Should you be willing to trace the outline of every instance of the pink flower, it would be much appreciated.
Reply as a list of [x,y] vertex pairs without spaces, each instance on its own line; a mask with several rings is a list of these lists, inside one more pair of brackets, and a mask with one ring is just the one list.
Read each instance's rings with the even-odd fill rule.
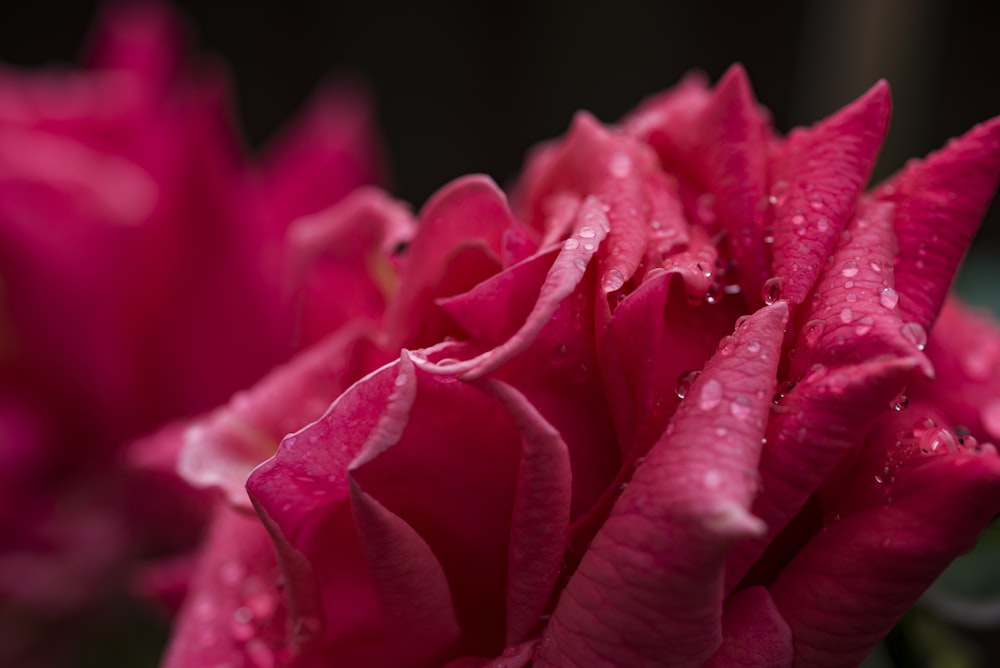
[[[344,316],[342,301],[298,283],[286,266],[305,261],[284,242],[295,219],[322,211],[358,187],[376,180],[380,171],[370,111],[363,96],[350,89],[327,86],[318,92],[299,120],[254,163],[246,159],[230,123],[225,72],[214,62],[187,63],[184,31],[164,4],[118,5],[101,20],[85,70],[31,74],[0,68],[0,440],[0,526],[6,540],[0,551],[0,596],[1,615],[59,615],[103,594],[127,550],[167,551],[191,540],[206,511],[195,507],[188,522],[176,509],[166,523],[157,523],[154,509],[173,504],[151,490],[156,481],[126,482],[117,461],[123,443],[163,423],[211,409],[288,357],[359,314],[358,303]],[[140,517],[141,536],[125,536],[131,511]],[[319,316],[304,322],[295,313],[332,305]],[[0,638],[0,657],[5,656],[6,638]]]
[[[967,549],[1000,506],[1000,460],[996,452],[998,328],[952,303],[933,329],[959,262],[1000,175],[1000,119],[982,125],[871,191],[863,192],[890,115],[888,87],[882,82],[830,118],[780,138],[756,103],[743,70],[734,66],[713,89],[695,76],[645,103],[614,128],[579,113],[565,137],[534,150],[511,201],[487,177],[469,176],[446,186],[425,205],[396,279],[385,279],[393,208],[379,198],[337,211],[329,227],[367,238],[378,260],[364,267],[342,258],[360,283],[398,284],[379,325],[351,323],[186,431],[184,475],[228,491],[233,504],[221,507],[164,664],[171,667],[245,663],[317,666],[853,665],[859,662],[955,555]],[[263,525],[255,523],[240,488],[250,470],[247,490]],[[315,422],[309,397],[333,403]],[[287,430],[273,457],[259,463]]]

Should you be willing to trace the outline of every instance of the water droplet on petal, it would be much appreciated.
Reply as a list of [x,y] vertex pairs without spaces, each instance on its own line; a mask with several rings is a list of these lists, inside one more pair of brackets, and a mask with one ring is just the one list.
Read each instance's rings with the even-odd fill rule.
[[621,271],[617,269],[610,269],[605,275],[602,282],[603,290],[608,293],[613,292],[621,288],[625,281],[625,278]]
[[848,261],[844,263],[841,274],[845,277],[851,277],[855,276],[859,273],[859,269],[857,263],[853,261]]
[[564,249],[569,250],[576,249],[579,245],[579,241],[575,238],[571,237],[565,241],[563,245]]
[[908,397],[904,394],[900,394],[890,403],[890,407],[897,412],[905,410],[909,406],[909,401]]
[[892,288],[886,287],[880,292],[880,304],[887,309],[894,309],[898,303],[899,299],[898,293]]
[[927,335],[925,329],[918,323],[914,322],[910,322],[902,325],[900,332],[904,339],[914,345],[917,349],[922,351],[926,347],[927,341]]
[[826,233],[830,228],[830,224],[829,220],[825,217],[819,217],[817,220],[817,227],[818,231],[822,233]]
[[805,217],[800,213],[796,213],[791,217],[791,221],[793,225],[798,226],[802,225],[805,221]]
[[806,344],[810,346],[815,345],[823,333],[824,327],[824,321],[817,319],[809,321],[805,324],[803,336]]
[[730,411],[733,416],[738,419],[743,420],[747,419],[750,415],[752,408],[751,402],[746,397],[740,396],[736,396],[732,401],[730,405]]
[[873,329],[874,323],[874,319],[868,315],[858,320],[855,326],[855,334],[858,336],[863,336],[869,333]]
[[853,318],[853,313],[850,308],[845,308],[841,310],[839,317],[841,322],[845,324],[852,322]]
[[683,373],[678,378],[675,389],[677,396],[682,399],[686,396],[695,380],[701,373],[699,370],[691,370]]
[[722,399],[723,393],[722,385],[716,379],[710,379],[702,386],[698,404],[701,409],[705,411],[711,410],[718,406]]
[[781,298],[782,284],[782,279],[778,277],[772,277],[767,279],[763,285],[761,296],[766,305],[771,305],[775,303]]
[[760,351],[761,346],[759,341],[752,341],[748,343],[747,348],[748,352],[755,354]]
[[592,239],[596,237],[596,231],[592,228],[588,226],[585,226],[580,229],[578,233],[580,238],[587,239]]
[[881,273],[882,269],[880,263],[877,261],[873,260],[868,264],[875,273]]

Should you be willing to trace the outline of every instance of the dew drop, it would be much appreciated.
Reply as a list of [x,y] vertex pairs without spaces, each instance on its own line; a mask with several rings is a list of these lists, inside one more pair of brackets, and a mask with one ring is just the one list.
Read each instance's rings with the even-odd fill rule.
[[822,196],[817,193],[810,196],[810,206],[812,209],[817,211],[822,209],[824,204]]
[[845,308],[841,310],[839,317],[840,321],[845,324],[851,323],[854,317],[853,313],[850,308]]
[[592,228],[588,226],[585,226],[580,229],[578,233],[580,238],[587,239],[592,239],[596,237],[596,231]]
[[874,319],[868,315],[858,320],[855,327],[855,334],[858,336],[863,336],[869,333],[873,329],[874,323]]
[[922,351],[926,347],[927,341],[927,335],[925,329],[918,323],[914,322],[910,322],[902,325],[900,332],[904,339],[914,345],[917,349]]
[[782,284],[782,279],[778,277],[772,277],[767,279],[763,285],[761,296],[766,305],[771,305],[775,303],[781,298]]
[[698,370],[691,370],[683,373],[678,378],[675,389],[677,396],[682,399],[688,394],[692,385],[701,372]]
[[892,310],[897,306],[899,299],[898,293],[892,288],[886,287],[880,292],[880,303],[884,308]]
[[722,399],[723,393],[722,385],[716,379],[710,379],[702,386],[698,404],[701,409],[705,411],[711,410],[718,406]]
[[[859,296],[855,293],[848,293],[845,298],[847,302],[853,303],[857,302]],[[845,285],[845,287],[849,287],[847,286]]]
[[730,412],[736,419],[745,420],[751,415],[752,407],[750,400],[742,396],[737,396],[730,402]]
[[824,233],[828,232],[830,225],[829,220],[825,217],[820,217],[817,221],[817,228],[819,232]]
[[791,221],[793,225],[797,226],[801,226],[805,221],[805,217],[800,213],[796,213],[791,217]]
[[804,339],[806,344],[810,346],[814,346],[822,335],[824,328],[824,321],[817,319],[806,322],[804,329]]
[[571,237],[565,241],[563,247],[567,250],[571,250],[576,249],[579,245],[579,241],[575,238]]
[[747,349],[750,353],[755,354],[760,351],[761,345],[758,341],[752,341],[747,344]]
[[875,475],[874,478],[875,482],[879,484],[883,484],[884,481],[882,477],[878,475]]
[[613,292],[621,288],[625,281],[625,278],[621,271],[617,269],[610,269],[604,276],[602,282],[602,286],[605,292],[608,293]]
[[877,260],[872,260],[869,264],[870,268],[876,273],[881,273],[882,269],[880,264]]
[[848,278],[856,276],[859,272],[859,269],[857,263],[853,261],[848,261],[844,263],[844,264],[841,272],[843,276]]
[[899,412],[904,410],[908,407],[909,403],[908,397],[904,394],[900,394],[890,403],[890,407],[895,411]]
[[583,249],[587,251],[591,251],[595,250],[595,245],[590,242],[586,242],[582,244]]

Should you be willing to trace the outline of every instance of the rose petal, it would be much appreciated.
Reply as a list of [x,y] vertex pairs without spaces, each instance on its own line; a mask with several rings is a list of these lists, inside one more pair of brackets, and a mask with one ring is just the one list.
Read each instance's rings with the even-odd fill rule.
[[811,128],[795,130],[771,160],[772,178],[774,253],[774,274],[783,280],[781,296],[796,304],[803,301],[852,213],[857,199],[868,180],[878,151],[887,128],[890,110],[889,87],[884,81],[880,81],[856,101]]
[[321,211],[339,202],[356,188],[381,181],[382,169],[374,110],[365,92],[358,87],[339,85],[321,87],[307,103],[305,107],[268,148],[263,157],[259,218],[267,227],[268,238],[280,240],[288,226],[299,217]]
[[359,321],[330,335],[283,366],[277,368],[249,390],[237,393],[229,404],[194,422],[185,430],[177,464],[178,473],[194,487],[219,487],[236,507],[250,508],[245,488],[247,477],[256,466],[273,455],[282,438],[319,418],[335,399],[370,368],[378,355],[372,341],[373,330],[369,324]]
[[[399,295],[389,304],[386,316],[387,329],[393,338],[391,347],[433,345],[448,335],[455,335],[454,326],[434,304],[436,300],[465,292],[500,270],[506,231],[518,225],[509,209],[505,194],[486,176],[472,175],[454,181],[437,192],[428,202],[420,213],[418,231],[403,259]],[[472,252],[477,259],[473,262],[451,262],[463,252]]]
[[943,411],[951,424],[967,427],[977,439],[1000,442],[1000,326],[988,312],[964,306],[955,296],[946,301],[933,329],[927,348],[927,353],[936,370],[936,382],[918,379],[909,387],[910,398],[917,400],[923,398]]
[[186,599],[174,628],[163,662],[164,668],[183,668],[231,664],[242,665],[254,656],[270,656],[272,662],[285,651],[285,604],[274,588],[279,572],[269,537],[257,519],[234,510],[221,503],[216,505],[215,517],[191,583],[191,593]]
[[767,524],[766,534],[758,539],[743,542],[735,547],[726,563],[726,591],[732,591],[773,540],[804,505],[820,484],[849,452],[861,444],[867,432],[877,419],[884,416],[890,402],[903,388],[920,362],[912,357],[892,360],[877,359],[859,365],[840,367],[833,371],[819,370],[803,379],[778,404],[766,430],[767,442],[761,455],[759,471],[762,492],[754,501],[753,512]]
[[905,168],[875,190],[874,197],[896,204],[895,228],[899,243],[899,255],[895,270],[900,310],[905,320],[914,322],[929,330],[944,301],[958,266],[991,200],[1000,176],[1000,117],[976,126],[964,135],[951,141],[942,149],[929,155],[922,161],[910,161]]
[[363,491],[352,477],[350,487],[351,503],[363,551],[373,574],[382,615],[393,636],[390,648],[390,659],[398,664],[427,665],[435,662],[460,637],[461,629],[457,620],[447,579],[441,564],[429,546],[412,527]]
[[791,665],[794,659],[792,634],[788,624],[781,615],[768,591],[762,587],[752,587],[735,594],[726,601],[722,619],[723,644],[706,665],[711,668],[733,667],[740,668],[786,666]]
[[913,357],[921,360],[921,370],[931,378],[934,370],[921,351],[926,337],[918,325],[903,323],[897,308],[898,294],[894,288],[892,268],[895,244],[892,222],[893,206],[886,203],[863,201],[836,249],[817,280],[813,297],[800,314],[801,327],[796,342],[796,353],[791,365],[790,376],[795,381],[816,365],[832,367],[862,363],[880,356]]
[[537,661],[542,665],[593,665],[604,661],[636,666],[661,665],[664,657],[693,664],[706,660],[721,644],[722,563],[732,542],[764,531],[764,526],[746,510],[755,492],[755,482],[746,475],[756,467],[788,309],[783,301],[752,316],[730,341],[725,341],[692,388],[663,439],[650,452],[593,542],[563,593],[544,636]]
[[[899,420],[874,433],[867,443],[865,454],[853,477],[857,484],[843,492],[843,497],[826,509],[835,515],[792,559],[769,589],[780,612],[792,629],[798,665],[849,665],[858,664],[957,554],[972,547],[976,538],[996,512],[1000,495],[1000,459],[993,448],[978,454],[966,451],[922,453],[896,431]],[[890,467],[890,479],[879,482],[872,473],[872,466],[881,474],[883,465]]]
[[481,386],[500,401],[511,414],[522,434],[522,451],[514,503],[508,559],[506,614],[506,643],[512,645],[521,642],[539,623],[540,617],[552,594],[566,546],[570,516],[572,481],[568,448],[560,435],[518,391],[499,381],[483,380]]
[[406,207],[376,189],[362,188],[348,196],[344,201],[330,208],[295,221],[288,230],[287,241],[286,275],[291,275],[289,301],[293,309],[291,316],[296,328],[296,344],[300,347],[308,346],[351,320],[366,319],[376,322],[381,319],[386,303],[396,293],[399,278],[392,262],[398,246],[407,242],[415,230],[415,224]]
[[706,186],[714,196],[715,212],[721,226],[728,234],[729,248],[736,263],[741,283],[756,306],[759,302],[756,297],[770,274],[767,251],[763,239],[763,203],[766,173],[766,150],[765,133],[767,128],[759,111],[745,70],[738,64],[730,67],[716,86],[705,110],[699,137],[702,154],[695,158],[702,165],[702,177]]
[[609,222],[598,199],[589,196],[579,210],[573,236],[567,239],[547,274],[530,313],[516,333],[496,347],[471,359],[447,366],[423,364],[423,369],[436,373],[458,374],[468,380],[480,377],[496,369],[529,347],[564,299],[574,292],[584,275],[588,264],[609,231]]

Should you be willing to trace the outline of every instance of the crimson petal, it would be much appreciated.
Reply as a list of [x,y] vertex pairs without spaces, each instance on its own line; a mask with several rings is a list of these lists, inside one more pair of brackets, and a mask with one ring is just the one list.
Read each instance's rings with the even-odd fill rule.
[[863,457],[851,476],[855,483],[825,509],[832,517],[792,559],[769,588],[776,605],[792,629],[798,665],[823,666],[857,665],[957,554],[972,547],[979,533],[1000,508],[1000,461],[994,448],[985,448],[978,454],[957,445],[922,454],[903,415],[885,424],[869,437]]
[[634,666],[692,665],[705,660],[721,645],[722,589],[722,562],[734,541],[764,532],[764,525],[747,511],[755,490],[755,478],[747,473],[756,470],[788,309],[783,301],[755,313],[722,345],[692,388],[661,441],[653,447],[593,542],[563,593],[540,645],[539,665],[593,665],[603,662]]
[[774,274],[783,280],[782,296],[797,304],[803,301],[851,215],[858,197],[866,184],[888,125],[891,104],[888,85],[881,80],[856,101],[811,128],[794,130],[772,159],[772,186],[774,250]]
[[899,306],[905,320],[916,322],[926,330],[931,327],[944,301],[955,273],[985,213],[1000,178],[1000,116],[976,126],[964,135],[951,141],[942,149],[929,155],[923,161],[913,160],[900,172],[876,189],[874,197],[896,203],[895,229],[899,240],[899,255],[895,271],[900,300]]

